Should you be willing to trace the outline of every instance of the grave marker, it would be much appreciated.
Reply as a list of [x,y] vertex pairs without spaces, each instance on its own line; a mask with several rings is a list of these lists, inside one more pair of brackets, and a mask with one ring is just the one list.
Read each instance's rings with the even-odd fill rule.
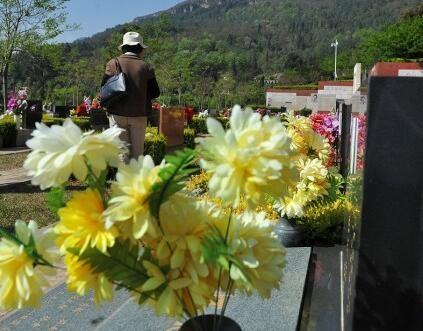
[[366,158],[360,242],[356,283],[356,288],[352,325],[346,325],[346,330],[423,330],[423,96],[423,78],[399,77],[372,77],[370,82],[367,147]]

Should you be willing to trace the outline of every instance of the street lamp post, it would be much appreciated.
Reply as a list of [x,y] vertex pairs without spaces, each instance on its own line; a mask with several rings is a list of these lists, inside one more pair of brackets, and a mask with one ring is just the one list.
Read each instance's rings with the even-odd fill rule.
[[334,44],[333,42],[330,46],[335,48],[335,65],[334,76],[334,80],[337,80],[337,54],[338,46],[339,44],[337,40],[336,39]]

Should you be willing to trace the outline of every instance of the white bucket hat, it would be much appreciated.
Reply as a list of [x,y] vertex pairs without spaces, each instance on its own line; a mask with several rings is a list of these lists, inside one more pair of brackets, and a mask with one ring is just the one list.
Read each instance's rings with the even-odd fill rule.
[[136,32],[128,32],[124,34],[123,38],[123,42],[119,47],[120,50],[122,50],[122,48],[125,44],[126,45],[134,46],[139,44],[143,48],[148,48],[148,46],[143,43],[143,39],[141,35],[140,37],[140,34]]

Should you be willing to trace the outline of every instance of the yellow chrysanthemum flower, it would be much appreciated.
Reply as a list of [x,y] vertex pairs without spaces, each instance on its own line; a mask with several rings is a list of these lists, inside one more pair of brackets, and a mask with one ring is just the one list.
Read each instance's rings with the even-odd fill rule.
[[295,186],[290,187],[290,194],[281,197],[278,206],[282,216],[286,216],[289,218],[303,217],[304,213],[304,208],[308,203],[328,194],[327,189],[329,185],[327,178],[328,174],[328,169],[323,164],[321,160],[316,158],[317,159],[301,159],[297,161],[297,169],[299,173],[299,179]]
[[149,211],[148,199],[150,195],[152,186],[159,180],[159,176],[160,166],[155,166],[151,156],[140,156],[138,160],[131,160],[129,165],[124,165],[120,167],[116,176],[117,180],[112,186],[113,191],[112,198],[107,209],[104,213],[108,226],[120,222],[129,222],[132,226],[121,227],[124,229],[130,229],[132,233],[123,233],[124,236],[139,239],[147,233],[154,238],[157,234],[157,231],[155,222]]
[[[173,196],[161,206],[160,213],[161,226],[163,231],[163,235],[157,248],[157,258],[162,263],[168,263],[172,269],[180,269],[189,274],[194,282],[198,282],[199,277],[204,277],[208,276],[208,267],[200,262],[201,254],[201,240],[208,228],[207,225],[208,211],[204,203],[198,202],[195,198],[179,193]],[[170,246],[172,253],[168,250]]]
[[305,143],[307,147],[307,157],[318,158],[324,162],[327,162],[330,156],[331,151],[331,147],[328,140],[324,137],[317,133],[313,131],[308,133],[304,134],[305,139]]
[[244,196],[247,202],[252,206],[259,204],[263,201],[266,193],[278,196],[282,195],[286,189],[286,179],[282,174],[283,170],[292,166],[290,145],[291,141],[285,128],[279,119],[266,116],[262,120],[260,115],[249,110],[244,111],[238,106],[233,109],[230,121],[230,129],[226,132],[218,121],[212,118],[207,118],[207,126],[211,137],[199,139],[202,158],[200,166],[212,175],[209,185],[211,195],[221,198],[225,204],[237,206],[240,201],[240,197]]
[[54,229],[57,235],[57,243],[60,247],[62,253],[66,253],[68,248],[79,248],[82,252],[88,247],[96,247],[100,252],[107,253],[107,248],[113,246],[116,238],[119,234],[118,230],[113,226],[106,228],[105,219],[103,215],[104,207],[101,197],[98,192],[88,188],[85,192],[77,192],[64,208],[60,209],[58,213],[60,220]]
[[313,158],[320,158],[324,163],[329,159],[331,151],[330,145],[327,139],[314,131],[312,127],[312,122],[308,117],[287,115],[286,118],[286,124],[288,132],[291,138],[291,149],[299,153],[302,158],[310,157]]
[[67,270],[67,281],[68,289],[77,293],[78,295],[83,296],[87,294],[90,290],[94,290],[94,299],[96,304],[99,304],[104,301],[109,301],[113,299],[113,286],[103,273],[95,273],[88,262],[82,262],[78,260],[78,257],[70,254],[66,254],[65,259],[65,263]]
[[322,163],[322,161],[318,159],[308,159],[305,161],[300,159],[298,166],[299,166],[301,182],[296,186],[299,190],[308,193],[308,200],[311,201],[317,199],[317,198],[327,194],[327,189],[329,185],[327,181],[328,170]]
[[[9,309],[29,307],[38,307],[43,293],[41,288],[48,285],[43,275],[52,275],[55,271],[50,267],[35,265],[33,260],[26,252],[23,245],[18,244],[3,237],[0,241],[0,307],[3,309]],[[28,225],[21,221],[17,221],[15,225],[17,238],[23,243],[27,245],[31,236],[33,237],[37,251],[44,259],[50,263],[54,263],[57,258],[56,254],[50,251],[52,240],[51,232],[40,233],[35,222],[31,221]]]
[[[250,282],[245,282],[241,276],[241,271],[233,265],[230,270],[230,277],[234,282],[234,288],[251,295],[256,290],[262,298],[269,298],[272,290],[278,288],[283,274],[285,252],[273,230],[271,223],[265,219],[265,213],[253,213],[248,212],[241,215],[233,215],[228,234],[228,243],[229,251],[240,261],[243,266],[243,270]],[[228,221],[228,217],[215,217],[215,224],[223,236],[226,232]]]
[[179,273],[174,271],[169,272],[169,275],[165,275],[163,271],[156,265],[148,261],[144,261],[143,264],[147,271],[148,276],[150,277],[144,284],[141,289],[142,291],[146,292],[155,290],[166,283],[166,286],[157,300],[147,300],[147,303],[151,305],[155,310],[157,315],[167,315],[176,317],[182,315],[184,307],[181,301],[181,290],[188,287],[192,283],[192,279],[181,277]]

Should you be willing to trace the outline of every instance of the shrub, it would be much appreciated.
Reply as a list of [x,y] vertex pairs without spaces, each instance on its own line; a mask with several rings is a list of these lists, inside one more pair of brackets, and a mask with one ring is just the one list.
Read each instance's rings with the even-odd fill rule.
[[191,128],[194,130],[196,135],[201,134],[205,134],[208,132],[206,122],[206,118],[194,117],[191,124]]
[[308,117],[312,114],[312,110],[307,108],[304,108],[300,110],[299,113],[300,116]]
[[92,129],[89,117],[79,117],[77,118],[73,118],[72,121],[83,131],[88,131]]
[[185,128],[184,131],[184,143],[187,147],[191,148],[195,148],[195,133],[194,129],[189,128]]
[[64,119],[63,118],[55,117],[48,115],[44,114],[42,118],[42,123],[49,127],[53,125],[62,125],[64,121]]
[[6,116],[0,120],[0,136],[2,137],[3,143],[3,147],[12,147],[16,146],[17,133],[17,129],[16,124],[11,116]]
[[156,132],[156,133],[147,132],[146,134],[144,148],[144,155],[150,155],[153,159],[156,165],[161,163],[165,155],[167,142],[165,136]]
[[341,198],[333,202],[316,204],[306,209],[305,214],[302,218],[297,219],[297,225],[307,240],[311,242],[323,242],[326,244],[332,244],[339,243],[342,239],[342,230],[345,216],[348,215],[355,217],[359,211],[346,199]]
[[262,105],[252,104],[253,105],[248,105],[247,108],[250,108],[254,110],[261,109],[267,109],[266,105]]
[[[194,129],[196,135],[201,134],[206,134],[208,133],[207,126],[206,122],[207,118],[194,117],[191,126],[192,129]],[[216,117],[215,119],[219,121],[225,129],[229,129],[229,118],[225,117]]]
[[229,118],[225,117],[217,117],[216,119],[221,123],[224,129],[228,129],[229,127]]
[[146,134],[149,133],[156,135],[159,133],[158,130],[158,128],[153,126],[154,127],[148,126],[146,129]]
[[[72,120],[77,126],[81,128],[82,131],[87,131],[91,130],[90,118],[88,117],[80,117],[76,118],[72,118]],[[53,125],[62,125],[65,119],[57,117],[53,117],[49,115],[43,115],[42,122],[49,127]]]

